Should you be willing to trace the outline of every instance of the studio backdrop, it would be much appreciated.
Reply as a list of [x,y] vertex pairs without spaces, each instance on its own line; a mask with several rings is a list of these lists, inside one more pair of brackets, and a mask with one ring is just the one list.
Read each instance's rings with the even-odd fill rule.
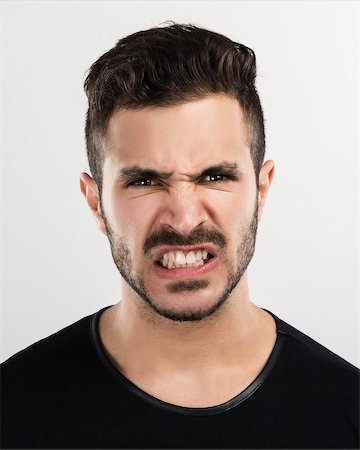
[[258,66],[257,85],[266,120],[267,150],[265,158],[275,161],[275,174],[258,232],[255,255],[248,269],[251,302],[266,308],[355,365],[359,366],[359,272],[357,231],[359,227],[357,136],[358,112],[358,27],[356,2],[188,1],[97,1],[9,1],[1,3],[1,38],[2,226],[1,360],[73,322],[119,300],[121,296],[119,275],[111,256],[108,240],[100,232],[80,191],[79,175],[82,171],[89,172],[85,149],[84,124],[87,106],[83,85],[87,69],[99,56],[112,47],[121,37],[169,21],[191,23],[223,34],[255,50]]

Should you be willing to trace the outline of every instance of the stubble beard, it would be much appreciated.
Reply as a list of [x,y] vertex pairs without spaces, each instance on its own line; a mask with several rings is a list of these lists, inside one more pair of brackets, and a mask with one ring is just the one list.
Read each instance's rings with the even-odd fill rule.
[[[189,307],[179,311],[174,310],[168,307],[159,306],[149,293],[141,276],[133,275],[131,254],[128,246],[124,238],[116,237],[103,212],[103,217],[114,262],[121,275],[128,284],[138,295],[144,301],[144,305],[160,316],[178,322],[197,322],[211,316],[221,308],[241,279],[254,255],[258,222],[258,208],[256,203],[252,219],[242,236],[237,252],[237,266],[234,270],[229,272],[225,287],[214,303],[206,309],[198,310]],[[187,238],[167,232],[162,232],[149,238],[144,245],[144,253],[148,252],[156,245],[190,245],[208,242],[220,245],[226,250],[227,241],[223,235],[218,232],[210,230],[200,230],[200,232],[193,233]],[[195,295],[196,291],[207,287],[210,282],[206,279],[195,279],[168,284],[168,290],[174,293],[179,292]]]

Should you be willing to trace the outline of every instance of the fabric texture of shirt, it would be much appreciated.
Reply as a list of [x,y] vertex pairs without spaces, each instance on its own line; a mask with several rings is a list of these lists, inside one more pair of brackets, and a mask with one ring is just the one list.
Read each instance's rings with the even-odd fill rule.
[[106,355],[99,336],[98,325],[100,315],[108,306],[15,354],[1,365],[1,448],[250,448],[359,448],[359,370],[354,366],[265,309],[276,320],[277,338],[271,354],[263,369],[252,383],[234,398],[218,406],[202,408],[190,408],[174,405],[158,399],[146,393],[121,374]]

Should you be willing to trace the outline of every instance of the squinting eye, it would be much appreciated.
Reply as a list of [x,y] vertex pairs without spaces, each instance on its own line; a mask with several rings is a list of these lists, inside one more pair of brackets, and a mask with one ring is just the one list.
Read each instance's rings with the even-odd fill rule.
[[[219,174],[211,174],[206,176],[205,175],[204,181],[228,181],[229,179],[225,175]],[[220,177],[225,178],[223,179],[219,179]],[[206,179],[209,178],[211,179]]]
[[153,180],[143,178],[145,179],[139,179],[131,182],[127,184],[127,187],[141,187],[154,186],[151,184],[153,181]]

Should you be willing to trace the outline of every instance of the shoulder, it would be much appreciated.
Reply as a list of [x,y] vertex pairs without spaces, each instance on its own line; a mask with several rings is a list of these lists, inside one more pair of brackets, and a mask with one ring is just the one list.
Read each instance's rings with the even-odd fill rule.
[[8,385],[16,385],[20,379],[22,384],[38,384],[43,379],[49,377],[54,378],[57,374],[66,372],[71,367],[78,366],[80,358],[86,357],[86,353],[91,352],[90,322],[93,315],[89,315],[69,325],[53,334],[42,339],[15,354],[1,364],[2,381]]
[[93,343],[91,330],[94,323],[92,319],[97,315],[92,314],[29,346],[11,357],[1,364],[1,401],[2,405],[1,424],[2,447],[19,448],[53,448],[53,442],[58,447],[60,442],[65,442],[68,435],[78,431],[69,429],[69,424],[76,423],[82,427],[82,422],[78,418],[84,416],[88,405],[87,401],[92,398],[92,393],[103,373]]
[[285,337],[284,344],[279,361],[279,365],[298,386],[304,386],[309,392],[315,391],[321,395],[331,395],[332,399],[338,398],[345,401],[349,400],[353,402],[359,391],[359,369],[355,366],[298,329],[282,320],[277,318],[278,324],[278,332]]
[[321,364],[337,369],[344,370],[349,373],[358,373],[359,369],[320,343],[293,326],[283,321],[282,322],[284,331],[288,337],[289,343],[301,350],[301,356],[303,356],[315,363]]

